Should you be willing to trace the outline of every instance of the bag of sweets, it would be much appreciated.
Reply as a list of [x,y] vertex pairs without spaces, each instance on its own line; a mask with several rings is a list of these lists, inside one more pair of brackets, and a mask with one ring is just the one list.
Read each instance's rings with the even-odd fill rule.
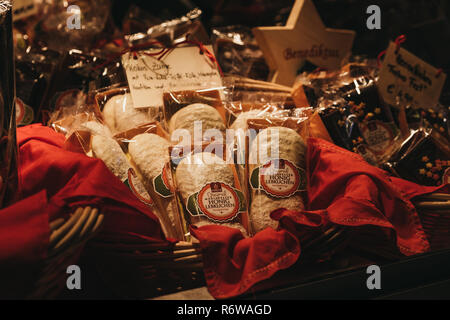
[[190,145],[179,144],[171,148],[171,162],[179,203],[182,210],[186,225],[202,226],[212,224],[217,224],[239,229],[245,237],[251,235],[248,218],[247,203],[234,164],[232,150],[224,144],[211,142],[213,143],[204,143],[194,146],[193,151]]
[[248,170],[247,174],[250,197],[250,208],[249,213],[253,234],[268,227],[277,228],[278,222],[270,218],[270,213],[276,209],[283,208],[290,210],[304,210],[304,199],[306,188],[306,140],[309,135],[308,130],[309,126],[307,117],[297,118],[290,117],[282,118],[273,118],[267,117],[263,119],[247,119],[248,130],[254,130],[258,135],[249,135],[247,142]]

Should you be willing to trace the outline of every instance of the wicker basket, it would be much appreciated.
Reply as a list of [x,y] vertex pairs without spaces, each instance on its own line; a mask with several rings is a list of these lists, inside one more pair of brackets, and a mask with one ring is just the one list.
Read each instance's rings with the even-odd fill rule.
[[[137,243],[120,243],[120,247],[113,243],[96,241],[92,243],[95,263],[99,274],[114,293],[121,297],[128,298],[150,298],[199,287],[205,285],[201,252],[199,245],[190,243],[182,242],[172,246],[165,246]],[[300,239],[302,247],[302,257],[299,264],[312,266],[319,261],[328,261],[346,250],[354,250],[358,248],[366,255],[372,254],[374,261],[386,260],[391,261],[403,258],[394,241],[385,235],[385,231],[379,228],[370,226],[353,228],[331,225],[321,229],[311,228],[305,227],[305,237]],[[430,214],[438,214],[441,219],[448,219],[450,215],[450,195],[434,194],[419,199],[414,203],[422,219]],[[450,233],[445,243],[435,243],[431,242],[433,250],[441,248],[445,245],[450,246]]]
[[[198,244],[180,242],[172,246],[166,246],[134,244],[130,243],[126,244],[122,243],[118,247],[113,243],[101,242],[97,241],[91,243],[92,251],[92,258],[102,279],[116,295],[125,298],[138,299],[145,299],[190,289],[205,286],[201,250]],[[327,259],[346,245],[349,239],[347,229],[337,226],[331,226],[322,230],[314,230],[316,237],[310,237],[302,242],[302,261],[306,263],[320,259]]]
[[39,278],[30,294],[25,298],[32,299],[51,299],[56,297],[66,285],[67,274],[66,270],[68,266],[76,263],[85,243],[97,233],[103,221],[103,215],[95,208],[86,207],[84,208],[79,208],[65,219],[61,218],[55,220],[50,223],[50,229],[51,233],[49,241],[47,260],[43,261]]

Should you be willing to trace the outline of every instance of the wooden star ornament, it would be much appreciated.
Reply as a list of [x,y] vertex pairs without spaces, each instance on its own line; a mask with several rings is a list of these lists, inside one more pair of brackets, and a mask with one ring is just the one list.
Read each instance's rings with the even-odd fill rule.
[[259,45],[272,72],[270,81],[288,86],[292,86],[297,75],[297,71],[304,63],[307,60],[317,66],[329,69],[338,69],[350,55],[355,35],[355,31],[326,28],[321,19],[312,1],[310,0],[296,0],[292,9],[289,17],[285,26],[259,27],[253,28],[253,33]]

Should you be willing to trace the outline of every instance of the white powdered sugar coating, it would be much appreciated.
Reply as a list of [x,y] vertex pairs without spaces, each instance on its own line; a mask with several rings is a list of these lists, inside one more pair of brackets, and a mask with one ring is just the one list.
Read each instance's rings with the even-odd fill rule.
[[187,106],[181,109],[175,113],[172,117],[169,122],[169,130],[171,134],[178,129],[185,129],[189,131],[191,137],[194,137],[194,121],[202,121],[202,129],[203,133],[209,129],[217,129],[223,132],[226,128],[223,120],[220,114],[217,109],[213,107],[206,104],[199,103],[195,103]]
[[117,141],[112,138],[99,135],[92,135],[92,149],[94,157],[101,159],[112,173],[116,176],[122,181],[125,181],[128,177],[128,171],[130,167],[128,160]]
[[100,135],[106,137],[112,137],[112,134],[108,127],[96,121],[89,121],[84,123],[80,125],[80,127],[89,131],[94,135]]
[[251,119],[255,119],[265,117],[263,116],[267,114],[268,113],[263,110],[259,110],[255,109],[256,110],[252,110],[240,113],[236,118],[230,128],[235,130],[240,129],[247,130],[247,120]]
[[[162,173],[163,168],[170,159],[169,154],[169,142],[158,135],[150,133],[144,133],[136,136],[130,140],[128,147],[129,153],[138,171],[141,175],[147,190],[152,190],[154,193],[153,179]],[[158,204],[161,210],[164,215],[161,222],[169,233],[167,236],[180,239],[181,235],[180,226],[178,218],[177,204],[173,197],[165,198],[158,196],[154,197],[154,199]]]
[[233,172],[229,165],[224,160],[209,152],[204,152],[200,153],[192,154],[180,161],[176,170],[176,175],[177,185],[184,201],[192,194],[199,191],[206,184],[213,182],[222,182],[234,186],[234,177]]
[[[270,155],[272,144],[278,144],[278,158],[288,160],[300,168],[305,169],[305,162],[306,146],[300,135],[292,129],[281,127],[270,127],[260,132],[252,143],[250,150],[250,159],[258,165],[250,164],[250,173],[257,166],[263,165],[273,158]],[[250,210],[250,218],[253,230],[255,233],[264,229],[269,226],[276,229],[278,225],[278,222],[270,218],[270,213],[277,209],[282,208],[290,210],[303,210],[304,206],[303,199],[299,193],[287,198],[277,198],[269,195],[261,190],[252,190],[252,198]]]
[[138,127],[138,126],[155,120],[157,109],[153,108],[138,109],[134,107],[131,94],[127,93],[122,95],[116,95],[107,101],[102,111],[106,124],[115,132],[123,132]]
[[166,163],[170,160],[169,151],[170,142],[156,134],[148,133],[144,133],[138,135],[131,139],[128,146],[129,152],[139,171],[146,178],[144,179],[152,180],[161,173],[161,171]]

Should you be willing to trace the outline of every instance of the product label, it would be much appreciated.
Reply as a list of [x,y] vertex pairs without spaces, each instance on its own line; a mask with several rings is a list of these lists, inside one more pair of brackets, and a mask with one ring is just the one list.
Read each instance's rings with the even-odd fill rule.
[[364,138],[372,151],[376,154],[382,154],[389,146],[391,144],[394,137],[392,130],[389,126],[382,122],[378,121],[371,121],[366,124],[361,126],[361,132]]
[[[142,52],[138,52],[135,59],[132,53],[127,53],[122,56],[122,63],[126,72],[131,94],[133,99],[134,108],[157,107],[163,106],[163,92],[166,91],[194,90],[200,88],[218,88],[222,86],[222,81],[219,73],[215,65],[209,59],[206,54],[200,54],[197,46],[193,47],[186,47],[174,48],[160,59],[156,55],[161,49]],[[204,46],[211,52],[214,52],[211,45]]]
[[20,98],[16,98],[16,123],[18,126],[27,125],[32,123],[34,119],[34,112],[32,108],[24,103]]
[[254,169],[251,174],[250,179],[250,184],[253,189],[261,189],[271,196],[283,198],[292,196],[298,191],[306,190],[306,174],[304,170],[296,166],[288,160],[280,159],[276,159],[268,162],[264,165]]
[[207,184],[198,192],[189,197],[186,204],[186,208],[189,213],[194,216],[202,214],[214,221],[222,222],[234,219],[241,212],[246,211],[243,193],[229,185],[222,182],[212,182]]
[[132,168],[129,168],[128,173],[128,178],[124,182],[131,190],[138,199],[142,202],[148,205],[153,205],[153,202],[149,194],[148,194],[136,173]]
[[391,42],[388,48],[381,68],[377,85],[379,89],[380,94],[385,102],[394,106],[398,105],[403,106],[410,105],[417,108],[426,108],[437,104],[446,79],[446,75],[401,47],[397,49],[397,45]]
[[173,196],[173,185],[172,178],[170,172],[169,163],[167,163],[163,168],[158,176],[153,179],[153,186],[156,193],[165,198]]

